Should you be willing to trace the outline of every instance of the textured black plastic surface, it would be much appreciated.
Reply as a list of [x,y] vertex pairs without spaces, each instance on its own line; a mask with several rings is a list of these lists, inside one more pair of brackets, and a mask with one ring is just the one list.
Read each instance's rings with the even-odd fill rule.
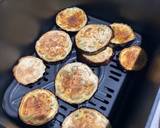
[[[105,115],[107,117],[109,117],[111,111],[118,95],[125,79],[127,74],[128,73],[119,66],[117,57],[119,52],[121,48],[115,50],[115,54],[112,60],[106,65],[95,67],[91,67],[94,72],[96,73],[99,78],[99,86],[96,92],[93,97],[89,100],[81,104],[77,105],[72,105],[65,102],[60,99],[58,99],[59,105],[60,106],[59,111],[55,118],[47,124],[43,126],[45,127],[60,128],[60,126],[66,116],[73,111],[81,107],[86,107],[93,108],[99,111]],[[8,88],[5,93],[2,106],[5,112],[11,117],[15,119],[18,119],[18,109],[20,101],[23,95],[30,91],[35,89],[37,88],[41,88],[48,89],[54,92],[54,80],[57,73],[60,68],[64,65],[71,62],[77,61],[77,55],[75,50],[73,46],[73,49],[69,56],[64,60],[60,62],[56,63],[45,63],[47,67],[43,77],[40,80],[33,84],[27,87],[25,86],[20,85],[16,80],[13,80],[13,81]],[[95,23],[108,24],[108,23],[98,19],[89,16],[88,19],[88,24],[93,23]],[[129,44],[132,45],[140,45],[141,43],[141,36],[137,34],[136,35],[136,39]],[[70,34],[74,43],[74,33]],[[57,29],[56,25],[53,29]]]

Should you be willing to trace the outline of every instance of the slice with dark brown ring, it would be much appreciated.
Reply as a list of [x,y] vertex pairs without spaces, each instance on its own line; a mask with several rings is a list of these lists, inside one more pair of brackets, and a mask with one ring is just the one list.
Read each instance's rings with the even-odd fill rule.
[[19,118],[25,123],[29,125],[37,126],[42,125],[48,122],[53,119],[56,114],[58,111],[59,106],[56,98],[54,94],[48,90],[44,89],[36,89],[34,90],[33,90],[24,95],[21,101],[19,108]]
[[134,32],[130,26],[126,24],[120,23],[114,23],[110,25],[113,31],[113,38],[111,39],[111,43],[118,45],[123,45],[135,39],[135,35]]
[[91,64],[104,64],[108,63],[113,55],[113,49],[110,47],[106,47],[105,49],[101,51],[96,54],[91,55],[93,54],[90,55],[90,54],[81,53],[83,54],[81,55],[84,60],[85,58],[86,62],[86,63]]
[[51,31],[50,31],[41,36],[39,40],[36,43],[36,44],[35,48],[38,55],[43,59],[48,62],[55,62],[65,59],[68,54],[70,53],[72,46],[72,42],[69,35],[66,32],[58,30],[53,30]]
[[78,62],[73,62],[75,63],[71,63],[67,64],[60,69],[56,76],[55,83],[55,85],[56,95],[63,100],[69,103],[74,104],[78,104],[90,99],[97,89],[98,85],[98,78],[90,68],[85,64]]
[[124,69],[129,70],[139,70],[143,68],[146,64],[147,60],[147,56],[145,52],[141,47],[137,46],[130,46],[132,47],[125,48],[120,52],[119,59],[121,65]]
[[44,64],[42,60],[36,57],[32,56],[27,56],[20,58],[17,65],[14,66],[13,71],[14,76],[16,80],[20,83],[24,85],[28,85],[29,84],[34,83],[39,79],[44,76],[43,75],[43,74],[45,71],[46,66]]
[[56,17],[56,22],[58,26],[64,30],[72,32],[78,31],[83,27],[86,25],[87,21],[87,17],[84,11],[81,9],[77,7],[70,7],[72,8],[67,8],[59,12]]
[[84,27],[76,34],[75,39],[77,48],[84,52],[89,53],[94,53],[102,49],[109,44],[109,42],[112,37],[112,30],[109,26],[101,24],[89,24]]
[[108,119],[102,114],[99,112],[93,109],[87,108],[81,108],[73,112],[65,118],[64,122],[62,124],[62,128],[110,128],[111,126]]

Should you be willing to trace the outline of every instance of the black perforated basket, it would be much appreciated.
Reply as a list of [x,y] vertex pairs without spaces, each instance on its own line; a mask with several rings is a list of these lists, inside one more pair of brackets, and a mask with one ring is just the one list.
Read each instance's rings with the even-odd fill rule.
[[[104,114],[108,118],[110,114],[121,88],[124,84],[123,84],[127,74],[127,72],[125,71],[119,66],[118,61],[118,54],[120,50],[121,49],[116,49],[115,52],[114,56],[110,62],[106,65],[94,67],[91,67],[94,72],[96,73],[99,78],[99,86],[96,92],[91,99],[83,103],[78,105],[74,105],[67,103],[60,99],[58,99],[59,105],[59,111],[55,118],[47,124],[42,126],[42,127],[49,128],[60,128],[61,125],[66,116],[73,111],[81,107],[86,107],[93,108]],[[23,95],[30,91],[35,89],[40,88],[48,89],[54,92],[54,83],[55,77],[59,69],[64,65],[71,62],[77,61],[77,55],[75,50],[73,46],[72,51],[68,57],[64,60],[60,62],[56,63],[48,63],[44,62],[46,65],[46,71],[41,79],[35,83],[27,87],[28,86],[23,86],[19,84],[16,80],[13,80],[13,81],[8,88],[5,93],[2,106],[3,106],[4,111],[11,117],[15,119],[20,122],[18,118],[18,110],[19,104]],[[93,23],[108,24],[108,23],[90,16],[88,18],[88,24]],[[141,39],[140,35],[136,34],[136,39],[129,44],[132,45],[140,45],[141,43]],[[69,35],[72,37],[74,43],[74,32]],[[56,24],[53,29],[57,29]],[[23,126],[25,126],[24,123]]]

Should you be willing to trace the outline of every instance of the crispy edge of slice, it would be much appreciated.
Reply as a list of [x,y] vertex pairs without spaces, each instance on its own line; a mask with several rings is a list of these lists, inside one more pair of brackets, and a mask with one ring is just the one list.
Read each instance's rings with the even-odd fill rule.
[[[127,24],[124,24],[124,23],[112,23],[112,24],[110,24],[111,27],[113,31],[113,38],[111,39],[111,41],[110,41],[112,44],[115,44],[115,45],[124,45],[135,39],[136,38],[136,36],[133,30],[132,27]],[[131,36],[130,39],[127,40],[128,41],[120,42],[114,39],[114,29],[112,27],[113,25],[115,25],[119,27],[121,26],[121,29],[123,27],[127,28],[127,31],[129,31],[130,32],[130,34],[132,34],[130,35]],[[132,35],[132,36],[131,35]]]
[[79,63],[81,66],[81,64],[86,67],[86,65],[88,69],[86,70],[90,69],[89,70],[96,79],[96,83],[98,84],[94,85],[94,89],[92,93],[89,95],[84,97],[84,95],[81,99],[75,100],[73,101],[72,99],[68,98],[67,99],[65,95],[60,93],[58,90],[57,92],[58,88],[57,86],[59,85],[59,73],[60,71],[65,69],[65,66],[69,65],[68,64],[72,64],[73,63],[69,63],[65,65],[59,70],[55,78],[55,88],[56,92],[55,90],[56,97],[57,96],[62,100],[68,103],[73,104],[79,104],[84,102],[88,100],[94,95],[98,88],[99,83],[99,79],[97,75],[91,70],[89,66],[83,63],[79,62],[73,62],[75,63]]
[[69,123],[71,119],[74,118],[75,114],[80,113],[82,113],[84,111],[88,111],[93,113],[96,114],[97,117],[101,118],[102,121],[103,119],[106,123],[106,128],[111,128],[111,126],[109,120],[100,112],[92,108],[88,108],[82,107],[84,108],[80,108],[70,113],[64,120],[62,124],[62,128],[69,128],[67,124],[69,120]]
[[[39,126],[47,123],[53,119],[58,112],[59,106],[58,101],[55,95],[50,91],[46,89],[36,89],[34,90],[33,90],[25,94],[22,98],[18,109],[18,113],[20,120],[24,122],[26,124],[34,126]],[[48,94],[46,95],[52,96],[54,101],[53,101],[55,105],[56,108],[54,110],[55,112],[54,113],[50,113],[50,118],[49,118],[45,121],[38,124],[30,124],[26,122],[23,118],[23,116],[21,112],[22,106],[23,105],[25,101],[24,100],[28,98],[28,96],[29,98],[31,94],[32,95],[36,93],[38,93],[39,92],[43,92]]]
[[[109,62],[113,56],[114,54],[113,48],[109,47],[106,47],[104,50],[100,51],[98,53],[94,54],[89,55],[91,54],[80,53],[81,55],[80,56],[80,60],[81,60],[85,63],[89,64],[90,65],[94,65],[92,66],[97,65],[101,65],[109,63]],[[101,61],[97,62],[93,60],[88,58],[87,56],[92,56],[96,55],[95,56],[100,53],[104,51],[105,50],[107,50],[107,48],[110,48],[111,52],[111,56],[110,54],[109,59],[108,57],[103,61]],[[105,53],[104,52],[104,54],[105,54]]]
[[[69,54],[71,52],[73,43],[72,42],[71,38],[70,38],[69,34],[64,31],[60,30],[51,30],[47,32],[42,35],[41,36],[36,42],[35,48],[36,52],[40,58],[42,58],[44,61],[49,62],[56,62],[64,60]],[[38,47],[40,42],[39,41],[46,36],[47,33],[51,33],[49,32],[58,32],[63,33],[63,36],[64,34],[66,39],[65,43],[68,42],[69,44],[69,46],[65,55],[63,58],[53,59],[48,59],[45,57],[46,56],[41,54],[37,51],[39,51],[39,47]]]
[[[119,56],[119,60],[120,64],[125,70],[130,71],[136,71],[140,70],[146,65],[147,61],[147,56],[145,51],[139,46],[134,45],[127,48],[125,48],[120,52]],[[143,56],[144,62],[142,65],[135,65],[132,69],[129,68],[124,66],[121,61],[122,59],[123,61],[123,54],[129,50],[133,48],[138,49],[140,49],[140,54]],[[138,54],[137,58],[139,56]],[[136,62],[134,63],[136,64]]]
[[[41,60],[45,69],[46,69],[46,67],[42,60],[40,58],[32,56],[23,56],[25,57],[21,57],[18,61],[16,65],[15,64],[12,70],[14,77],[18,83],[23,84],[25,86],[29,86],[27,85],[37,82],[40,78],[44,77],[43,76],[34,81],[34,82],[27,84],[24,83],[19,81],[16,76],[15,71],[16,73],[16,69],[18,65],[21,61],[22,60],[27,57],[30,57]],[[44,71],[43,74],[45,71],[44,69]]]
[[[82,9],[77,7],[69,7],[71,8],[66,8],[57,13],[56,18],[56,24],[62,29],[69,32],[77,32],[78,31],[86,25],[88,20],[86,12]],[[68,9],[74,9],[74,8],[80,11],[82,11],[83,15],[84,15],[85,19],[81,25],[80,24],[79,28],[75,29],[77,28],[68,28],[64,26],[66,25],[61,25],[61,23],[58,18],[59,18],[59,14],[62,13]]]

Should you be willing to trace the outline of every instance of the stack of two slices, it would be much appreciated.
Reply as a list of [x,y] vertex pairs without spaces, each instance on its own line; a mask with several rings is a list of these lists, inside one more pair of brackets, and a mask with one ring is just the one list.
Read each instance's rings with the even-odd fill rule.
[[113,54],[113,49],[110,47],[108,47],[108,43],[109,44],[113,34],[113,32],[111,28],[109,26],[101,24],[89,24],[84,27],[76,34],[75,39],[76,45],[80,52],[80,56],[81,60],[89,64],[105,64],[109,61]]

